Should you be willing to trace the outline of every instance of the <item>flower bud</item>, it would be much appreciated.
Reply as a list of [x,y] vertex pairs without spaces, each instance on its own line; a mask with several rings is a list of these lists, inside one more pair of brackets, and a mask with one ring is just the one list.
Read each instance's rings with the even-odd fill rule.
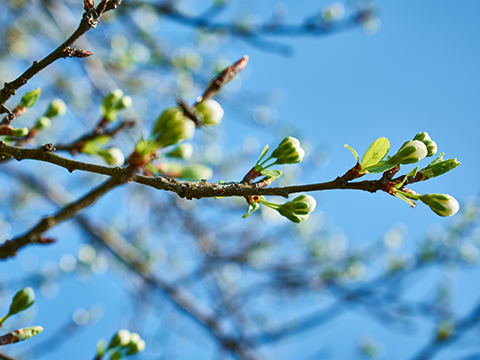
[[113,352],[110,356],[110,359],[108,360],[118,360],[122,359],[123,356],[121,351],[115,351],[117,352]]
[[427,194],[426,195],[422,195],[419,199],[430,207],[436,214],[440,216],[447,217],[452,216],[458,212],[459,208],[459,204],[455,198],[447,194]]
[[307,219],[310,213],[314,210],[316,206],[316,202],[314,198],[308,195],[300,195],[293,200],[284,204],[279,206],[277,210],[281,215],[286,217],[293,222],[298,223],[303,221]]
[[322,20],[328,22],[337,21],[342,19],[344,15],[345,10],[343,4],[339,3],[340,2],[335,2],[335,3],[322,9],[321,16]]
[[395,155],[387,161],[391,164],[410,164],[415,163],[426,157],[428,153],[426,145],[422,142],[418,140],[413,140],[405,142]]
[[194,181],[199,180],[208,179],[212,177],[213,173],[212,169],[203,165],[199,164],[191,164],[193,165],[188,165],[184,167],[181,169],[181,173],[178,177],[183,179],[186,180],[190,180]]
[[166,156],[175,158],[184,159],[184,160],[188,159],[192,156],[193,152],[193,146],[189,143],[185,143],[179,145],[173,150],[166,154]]
[[271,156],[271,158],[278,158],[275,162],[277,164],[291,164],[298,163],[302,161],[305,154],[304,150],[301,148],[299,140],[293,137],[288,136],[284,139],[274,151]]
[[43,116],[38,118],[34,126],[34,128],[40,130],[49,128],[51,125],[51,121],[49,117]]
[[45,114],[45,116],[51,119],[55,117],[64,115],[65,114],[67,109],[66,105],[63,100],[59,99],[54,99],[51,103]]
[[132,355],[142,351],[145,349],[145,341],[136,333],[132,333],[130,342],[128,345],[128,350],[126,354],[128,355]]
[[35,300],[34,290],[30,287],[26,287],[18,292],[16,294],[13,298],[10,307],[9,311],[9,315],[13,315],[25,310],[31,306],[32,306]]
[[37,89],[27,92],[22,98],[20,102],[20,105],[26,108],[30,108],[34,106],[38,99],[41,93],[41,89],[37,87]]
[[196,128],[195,123],[184,115],[182,110],[178,107],[171,107],[164,111],[155,123],[152,136],[159,147],[165,147],[176,144],[184,140],[186,140],[192,137]]
[[40,326],[31,326],[33,327],[28,327],[23,329],[19,329],[15,331],[12,331],[12,335],[13,333],[18,339],[18,341],[21,341],[26,340],[42,332],[44,327]]
[[203,126],[211,126],[218,125],[221,121],[224,115],[224,111],[220,104],[216,101],[212,99],[208,99],[199,103],[195,107],[202,116],[200,121]]
[[121,348],[125,347],[129,344],[132,337],[132,335],[128,330],[124,329],[118,331],[112,338],[108,347],[108,349],[111,349],[117,346]]
[[26,136],[29,132],[29,129],[27,127],[23,127],[23,128],[12,129],[12,131],[11,136],[18,137],[22,137]]
[[132,103],[132,98],[129,96],[123,96],[121,100],[118,102],[117,109],[120,110],[125,109],[131,107]]
[[444,341],[448,339],[453,333],[455,329],[455,325],[453,321],[449,319],[443,319],[445,320],[441,320],[437,327],[436,333],[436,337],[439,342]]
[[125,158],[123,152],[119,149],[115,147],[112,147],[101,151],[99,151],[98,155],[100,155],[109,165],[116,166],[120,166],[124,164],[125,160]]
[[123,91],[119,89],[115,89],[103,98],[101,106],[101,114],[110,121],[115,121],[119,104],[123,97]]
[[436,154],[438,149],[436,144],[429,136],[427,132],[421,132],[416,135],[413,140],[417,140],[421,141],[426,145],[428,153],[427,156],[428,157],[432,156]]

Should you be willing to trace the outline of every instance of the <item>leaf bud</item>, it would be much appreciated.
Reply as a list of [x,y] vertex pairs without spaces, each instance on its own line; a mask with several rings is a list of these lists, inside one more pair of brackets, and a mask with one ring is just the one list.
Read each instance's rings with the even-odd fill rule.
[[121,348],[125,347],[130,343],[132,335],[129,330],[123,329],[119,331],[112,337],[112,338],[108,347],[108,349],[111,349],[117,346]]
[[420,196],[419,200],[420,200],[431,208],[436,214],[440,216],[447,217],[452,216],[458,212],[459,208],[459,204],[457,200],[453,197],[447,194],[428,194]]
[[26,108],[30,108],[34,106],[38,99],[41,93],[41,89],[37,87],[37,89],[27,92],[22,98],[20,102],[20,105]]
[[27,127],[23,127],[23,128],[12,129],[11,136],[18,137],[22,137],[26,136],[29,132],[29,129]]
[[192,156],[193,152],[193,146],[189,143],[184,143],[179,145],[174,149],[168,153],[167,152],[166,156],[185,160],[190,158]]
[[410,164],[415,163],[426,157],[428,153],[426,145],[422,142],[418,140],[414,140],[405,142],[395,155],[390,158],[387,162],[391,164]]
[[14,315],[29,308],[31,306],[32,306],[35,300],[35,295],[33,289],[30,287],[26,287],[15,294],[12,300],[9,311],[9,315]]
[[202,115],[200,121],[203,126],[212,126],[217,125],[221,122],[224,115],[224,111],[220,104],[216,101],[212,99],[206,99],[195,106],[198,112]]
[[40,333],[44,330],[42,326],[31,326],[33,327],[28,327],[23,329],[19,329],[17,330],[12,332],[18,339],[18,341],[21,341],[26,340],[33,337]]
[[442,175],[452,170],[457,167],[461,163],[455,159],[451,159],[445,160],[441,159],[440,161],[435,161],[430,164],[425,168],[420,170],[418,173],[422,180],[426,180],[434,177]]
[[126,354],[128,355],[132,355],[141,352],[145,349],[145,340],[141,339],[140,335],[136,333],[132,333],[131,335],[131,339],[128,345],[128,350]]
[[305,154],[304,150],[301,148],[299,140],[293,137],[288,136],[284,139],[274,151],[271,156],[271,158],[278,158],[275,162],[277,164],[293,164],[298,163],[302,161]]
[[194,122],[184,115],[182,110],[178,107],[172,107],[165,110],[160,116],[155,123],[152,136],[159,147],[165,147],[179,143],[179,142],[192,138],[196,127]]
[[64,101],[60,99],[54,99],[51,103],[45,114],[45,116],[51,119],[55,117],[64,115],[66,113],[67,107]]
[[51,125],[51,121],[49,117],[43,116],[38,118],[34,126],[34,128],[40,130],[49,128]]

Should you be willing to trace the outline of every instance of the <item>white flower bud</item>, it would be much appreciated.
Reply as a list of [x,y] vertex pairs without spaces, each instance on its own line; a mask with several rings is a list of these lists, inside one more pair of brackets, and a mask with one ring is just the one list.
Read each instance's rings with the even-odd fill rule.
[[459,204],[457,200],[453,197],[447,194],[428,194],[420,196],[420,200],[429,206],[436,214],[440,216],[447,217],[452,216],[458,212],[459,208]]
[[207,99],[196,105],[195,107],[202,116],[200,121],[203,126],[211,126],[218,125],[221,121],[224,115],[224,111],[220,104],[216,101],[212,99]]

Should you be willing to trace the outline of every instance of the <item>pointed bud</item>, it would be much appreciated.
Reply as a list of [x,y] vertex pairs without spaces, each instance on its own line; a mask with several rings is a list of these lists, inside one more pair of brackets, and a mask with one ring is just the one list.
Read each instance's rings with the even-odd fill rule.
[[17,333],[18,335],[18,341],[21,341],[26,340],[40,333],[44,330],[42,326],[31,326],[33,327],[29,327],[22,329],[17,330],[11,333]]
[[425,168],[420,170],[417,175],[417,178],[420,178],[422,180],[426,180],[438,176],[442,175],[452,170],[458,166],[461,163],[455,159],[451,159],[445,160],[441,159],[440,161],[435,161],[433,162]]
[[39,118],[38,118],[34,126],[35,129],[40,130],[46,129],[50,127],[51,125],[51,121],[49,117],[43,116]]
[[436,214],[440,216],[447,217],[452,216],[458,212],[459,208],[459,204],[455,198],[447,194],[425,194],[427,195],[422,195],[419,199],[430,207]]
[[10,307],[9,311],[9,315],[13,315],[25,310],[31,306],[32,306],[35,300],[35,295],[33,289],[30,287],[26,287],[18,292],[13,298]]
[[65,102],[60,99],[56,99],[51,102],[51,103],[45,114],[45,116],[51,119],[58,116],[63,116],[66,112],[67,108]]
[[29,132],[29,129],[27,127],[23,127],[23,128],[12,129],[12,131],[11,136],[18,137],[22,137],[26,136]]
[[166,154],[166,156],[185,160],[190,158],[192,156],[193,152],[193,146],[189,143],[184,143],[179,145],[175,148],[175,149]]
[[26,108],[30,108],[34,106],[38,99],[41,93],[41,90],[42,89],[38,88],[36,89],[26,93],[22,98],[20,102],[20,105]]
[[390,158],[387,162],[391,164],[410,164],[415,163],[426,157],[428,153],[426,145],[422,142],[418,140],[411,140],[413,141],[408,141],[402,145],[402,146],[395,155]]
[[216,101],[212,99],[208,99],[203,101],[195,106],[196,110],[201,114],[200,121],[203,126],[212,126],[217,125],[221,122],[224,115],[224,111],[220,104]]
[[165,147],[179,143],[179,142],[192,138],[196,127],[194,122],[185,116],[182,110],[178,107],[172,107],[165,110],[157,120],[155,124],[152,136],[159,147]]
[[130,342],[132,335],[128,330],[124,329],[118,331],[112,338],[108,347],[108,349],[111,349],[118,346],[118,347],[122,348],[127,346]]

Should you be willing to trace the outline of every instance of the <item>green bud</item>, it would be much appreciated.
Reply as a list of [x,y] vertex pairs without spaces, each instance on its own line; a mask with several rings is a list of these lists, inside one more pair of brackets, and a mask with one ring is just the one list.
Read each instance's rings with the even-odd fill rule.
[[322,20],[326,21],[327,22],[337,21],[343,18],[345,10],[343,5],[338,2],[333,3],[333,4],[322,9],[321,16]]
[[449,319],[443,319],[445,320],[441,320],[437,326],[436,335],[437,340],[441,342],[447,340],[453,333],[455,329],[455,325],[453,321]]
[[391,164],[410,164],[415,163],[426,157],[428,153],[426,145],[422,142],[418,140],[414,140],[405,142],[395,155],[390,158],[387,162]]
[[132,98],[129,96],[123,96],[121,100],[119,102],[117,106],[117,109],[120,110],[125,109],[131,107],[132,103]]
[[196,105],[195,109],[196,108],[201,115],[201,122],[203,126],[212,126],[217,125],[221,122],[224,115],[224,111],[220,104],[216,101],[212,99],[207,99]]
[[12,133],[11,135],[15,137],[22,137],[26,136],[29,132],[29,129],[27,127],[23,127],[23,128],[12,129]]
[[35,300],[35,295],[33,289],[30,287],[26,287],[18,292],[13,298],[10,307],[9,311],[9,315],[14,315],[29,308],[31,306],[32,306]]
[[118,347],[123,348],[127,346],[130,343],[132,335],[129,330],[123,329],[119,331],[118,331],[112,338],[108,347],[108,349],[111,349],[118,346]]
[[58,116],[62,116],[66,113],[67,107],[64,101],[60,99],[54,99],[51,103],[45,114],[46,117],[51,119]]
[[278,158],[275,162],[277,164],[291,164],[298,163],[302,161],[305,154],[304,150],[301,148],[299,140],[291,136],[285,138],[273,152],[270,158]]
[[20,102],[20,105],[26,108],[30,108],[34,106],[38,99],[41,93],[41,89],[37,87],[37,89],[27,92],[22,98]]
[[125,158],[123,152],[119,149],[115,147],[110,147],[112,148],[105,149],[98,152],[98,156],[99,154],[109,165],[116,166],[120,166],[124,164],[125,160]]
[[421,132],[416,135],[413,140],[417,140],[421,141],[426,145],[427,149],[427,158],[436,154],[438,149],[436,144],[429,136],[427,132]]
[[193,180],[191,181],[207,179],[212,178],[213,172],[210,168],[200,164],[191,164],[193,165],[188,165],[184,167],[181,169],[181,174],[177,177],[187,180]]
[[182,110],[178,107],[172,107],[165,110],[157,120],[154,127],[152,136],[159,147],[165,147],[179,143],[192,137],[196,128],[195,123],[184,115]]
[[[425,168],[419,171],[422,180],[426,180],[434,177],[442,175],[452,170],[458,166],[461,163],[455,159],[443,160],[442,156],[430,164]],[[436,161],[439,160],[441,161]]]
[[459,208],[459,204],[455,198],[447,194],[427,194],[419,197],[419,200],[428,205],[436,214],[440,216],[447,217],[452,216],[458,212]]
[[34,128],[40,130],[49,128],[51,125],[51,121],[49,117],[43,116],[38,118],[34,126]]
[[141,352],[145,349],[145,341],[136,333],[132,333],[131,339],[129,344],[128,345],[128,350],[126,354],[128,355],[132,355]]
[[123,97],[123,91],[119,89],[115,89],[103,98],[101,106],[101,114],[110,121],[115,121],[119,104]]
[[113,352],[110,356],[110,360],[119,360],[121,359],[123,355],[122,356],[122,352],[118,351]]
[[293,200],[278,206],[277,210],[281,215],[286,217],[293,222],[298,223],[303,221],[307,219],[310,213],[313,212],[316,206],[316,202],[314,198],[308,195],[300,195]]
[[193,152],[193,146],[189,143],[184,143],[179,145],[178,145],[175,149],[166,154],[166,156],[175,158],[184,159],[184,160],[188,159],[192,156]]
[[28,327],[23,329],[19,329],[11,333],[14,334],[18,337],[18,341],[21,341],[26,340],[42,332],[44,327],[40,326],[35,326],[31,327]]

